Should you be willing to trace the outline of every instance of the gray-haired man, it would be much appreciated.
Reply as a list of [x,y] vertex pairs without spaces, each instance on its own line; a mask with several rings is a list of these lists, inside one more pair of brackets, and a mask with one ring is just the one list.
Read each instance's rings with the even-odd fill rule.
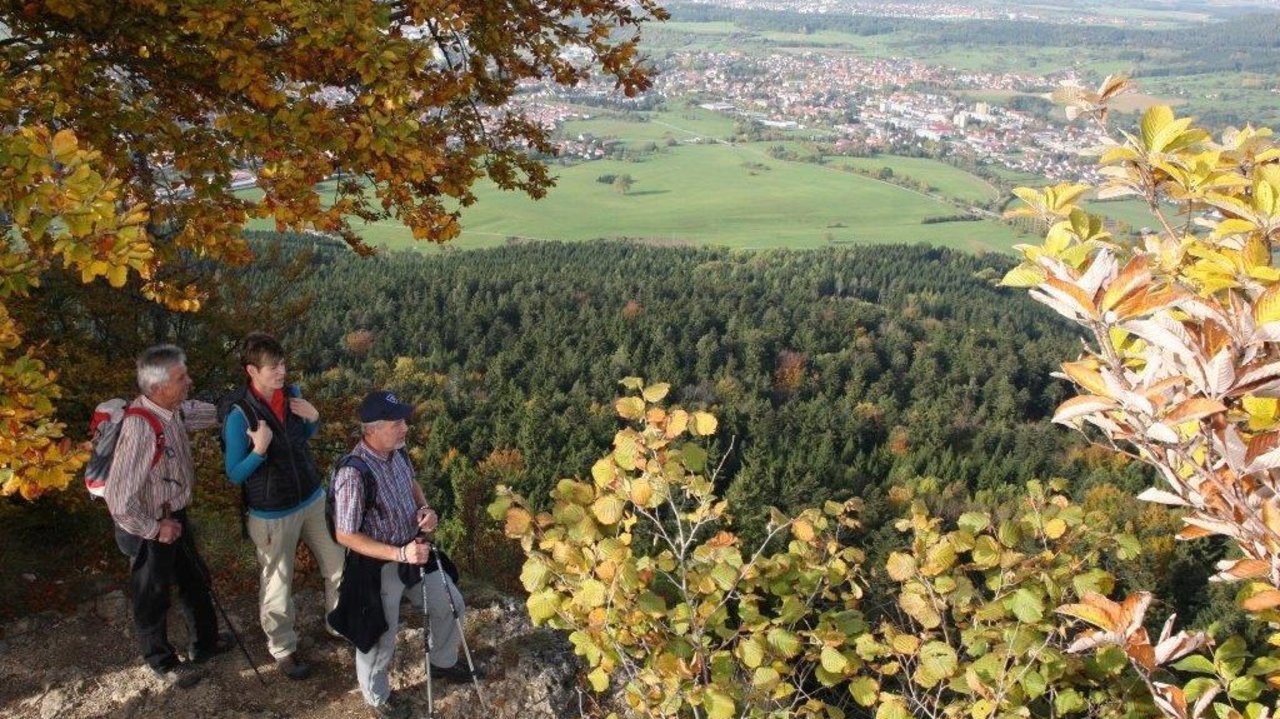
[[[428,565],[432,550],[429,544],[416,538],[420,532],[433,532],[439,519],[428,505],[403,448],[413,407],[389,392],[378,391],[367,394],[359,408],[363,439],[343,461],[334,477],[336,537],[349,550],[338,607],[331,616],[331,623],[355,643],[357,678],[365,700],[380,718],[407,718],[410,709],[391,695],[388,671],[394,652],[401,599],[406,595],[415,607],[422,609],[423,593],[421,566],[427,564],[426,595],[432,640],[431,671],[432,677],[463,682],[471,675],[458,662],[459,633],[450,608],[450,595],[461,616],[464,600],[449,577],[436,562]],[[358,623],[372,613],[386,621],[373,626]],[[373,491],[366,495],[365,481],[374,483]],[[366,506],[365,496],[373,495],[372,506]],[[381,602],[382,613],[369,605]]]
[[186,399],[192,382],[187,372],[185,353],[173,345],[159,345],[146,350],[136,359],[137,381],[142,394],[129,405],[151,417],[132,412],[122,421],[104,496],[114,521],[117,545],[130,560],[130,584],[133,618],[146,663],[167,683],[186,688],[198,682],[202,675],[188,662],[183,662],[169,642],[166,629],[171,587],[177,587],[193,645],[187,657],[196,664],[231,648],[230,635],[220,635],[202,560],[198,557],[186,510],[192,499],[194,468],[188,436],[190,431],[212,428],[216,422],[214,405]]

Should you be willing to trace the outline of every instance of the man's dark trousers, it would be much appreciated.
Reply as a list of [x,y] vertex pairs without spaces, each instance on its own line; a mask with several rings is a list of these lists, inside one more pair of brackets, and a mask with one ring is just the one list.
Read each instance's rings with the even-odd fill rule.
[[167,615],[170,604],[170,588],[176,586],[189,635],[195,637],[195,651],[207,651],[214,647],[217,640],[217,623],[204,569],[196,553],[192,529],[186,518],[186,512],[179,510],[171,516],[182,524],[182,536],[172,545],[146,539],[127,533],[117,525],[115,531],[117,545],[131,561],[129,583],[131,592],[133,617],[143,655],[148,665],[159,671],[167,670],[178,663],[179,659],[167,636]]

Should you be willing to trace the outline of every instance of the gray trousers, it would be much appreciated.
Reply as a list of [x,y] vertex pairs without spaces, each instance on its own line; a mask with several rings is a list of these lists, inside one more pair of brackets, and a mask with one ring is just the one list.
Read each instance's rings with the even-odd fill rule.
[[[390,694],[389,667],[393,657],[398,628],[401,599],[407,596],[415,610],[422,611],[423,593],[422,584],[418,583],[408,590],[400,580],[396,562],[388,562],[383,566],[381,576],[381,597],[388,628],[368,652],[356,652],[355,659],[358,682],[366,703],[376,707],[386,702]],[[458,661],[458,648],[461,638],[451,612],[446,588],[452,596],[460,618],[464,616],[463,597],[444,571],[436,571],[426,576],[426,598],[430,623],[431,647],[431,665],[443,668],[452,667]]]

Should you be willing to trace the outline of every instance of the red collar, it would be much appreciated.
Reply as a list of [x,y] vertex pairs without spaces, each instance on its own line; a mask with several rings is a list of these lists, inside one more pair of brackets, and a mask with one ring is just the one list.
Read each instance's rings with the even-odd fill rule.
[[285,395],[282,389],[275,390],[269,399],[265,397],[250,383],[249,388],[252,393],[261,401],[268,406],[281,424],[285,423]]

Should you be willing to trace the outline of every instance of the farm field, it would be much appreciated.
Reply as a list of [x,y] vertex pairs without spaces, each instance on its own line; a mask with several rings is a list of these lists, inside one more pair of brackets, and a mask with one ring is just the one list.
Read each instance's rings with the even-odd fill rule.
[[[1013,229],[992,221],[921,224],[922,219],[957,213],[956,207],[900,187],[823,166],[768,160],[763,145],[674,147],[645,162],[598,161],[561,169],[559,184],[541,202],[486,186],[477,188],[478,203],[462,213],[463,234],[456,245],[463,248],[493,246],[514,237],[577,241],[608,237],[627,237],[670,244],[713,244],[740,248],[813,247],[845,243],[924,242],[976,251],[1005,251],[1016,241]],[[405,230],[374,226],[365,235],[372,241],[392,247],[410,246]],[[636,183],[626,195],[596,179],[608,174],[629,174]]]
[[[1006,251],[1020,239],[1011,227],[992,221],[922,224],[921,220],[957,214],[958,208],[942,200],[853,173],[814,164],[773,160],[765,154],[768,142],[741,145],[713,144],[670,146],[643,162],[599,161],[558,168],[559,184],[542,200],[534,201],[519,193],[504,192],[487,183],[476,187],[478,203],[462,212],[463,235],[448,246],[462,249],[497,246],[513,239],[577,241],[623,237],[664,244],[708,244],[752,249],[778,247],[811,248],[834,244],[923,242],[972,251]],[[892,166],[909,176],[929,176],[938,189],[975,199],[992,195],[982,180],[940,163],[914,158],[873,158],[873,167]],[[413,241],[406,229],[390,222],[366,225],[359,231],[369,243],[393,249],[415,248],[436,252],[437,246]],[[600,176],[629,174],[635,181],[627,195],[598,180]],[[273,229],[267,223],[251,223],[252,229]]]
[[830,158],[830,164],[836,166],[848,165],[873,172],[888,167],[897,176],[925,181],[939,193],[947,197],[967,202],[979,202],[995,199],[999,192],[986,180],[957,168],[931,159],[882,155],[864,158],[836,157]]

